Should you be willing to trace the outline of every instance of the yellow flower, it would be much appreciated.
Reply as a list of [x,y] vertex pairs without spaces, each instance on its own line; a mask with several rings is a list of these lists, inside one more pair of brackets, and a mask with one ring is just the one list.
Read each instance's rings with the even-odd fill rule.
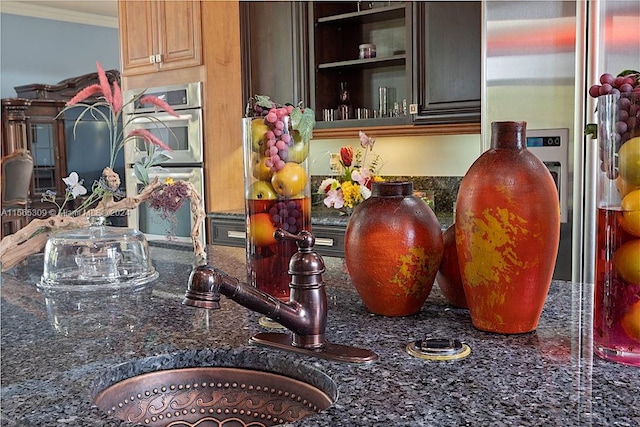
[[344,206],[349,208],[353,208],[357,204],[363,201],[361,193],[359,184],[356,184],[350,181],[346,181],[341,185],[344,201]]
[[169,185],[173,185],[174,183],[174,179],[171,177],[167,177],[165,180],[165,184]]

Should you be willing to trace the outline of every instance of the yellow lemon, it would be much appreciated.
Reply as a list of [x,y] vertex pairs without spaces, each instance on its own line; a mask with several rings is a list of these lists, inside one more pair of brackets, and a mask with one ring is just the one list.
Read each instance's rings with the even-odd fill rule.
[[[640,189],[629,192],[621,202],[622,212],[622,219],[621,224],[624,229],[631,234],[637,237],[640,237]],[[640,263],[640,258],[637,262]]]
[[633,185],[640,185],[640,137],[635,137],[623,143],[618,151],[618,160],[619,174],[628,182]]
[[640,301],[638,301],[631,306],[629,311],[622,317],[621,321],[621,325],[626,334],[631,338],[639,342],[640,342]]
[[640,239],[634,239],[625,243],[616,250],[613,256],[613,261],[614,267],[618,275],[625,281],[636,284],[640,284]]

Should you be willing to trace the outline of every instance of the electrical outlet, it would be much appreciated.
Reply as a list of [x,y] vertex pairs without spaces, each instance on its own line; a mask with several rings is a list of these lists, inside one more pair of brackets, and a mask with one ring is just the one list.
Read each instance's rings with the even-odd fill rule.
[[418,112],[418,104],[410,104],[409,107],[409,114],[417,114]]
[[340,173],[342,169],[342,167],[340,163],[340,155],[337,153],[331,153],[330,158],[330,168],[333,173]]

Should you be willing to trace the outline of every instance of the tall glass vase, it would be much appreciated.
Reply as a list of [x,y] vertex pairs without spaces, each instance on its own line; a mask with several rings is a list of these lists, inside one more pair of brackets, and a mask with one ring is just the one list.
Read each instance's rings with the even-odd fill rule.
[[594,325],[594,350],[597,355],[607,360],[640,366],[640,93],[603,95],[598,98],[598,119],[599,169],[597,179],[596,255],[595,266]]
[[268,121],[268,116],[242,119],[243,133],[245,192],[247,276],[247,281],[258,289],[282,300],[288,300],[290,278],[288,271],[290,258],[298,250],[294,241],[276,241],[273,233],[278,227],[295,234],[302,230],[311,231],[311,195],[308,165],[309,141],[304,141],[296,130],[291,129],[290,115],[283,114],[274,122]]

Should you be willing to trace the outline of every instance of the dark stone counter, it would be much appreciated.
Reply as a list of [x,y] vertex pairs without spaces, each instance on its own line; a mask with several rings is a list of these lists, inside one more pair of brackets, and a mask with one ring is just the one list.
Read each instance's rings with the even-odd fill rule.
[[[137,371],[194,364],[211,364],[228,359],[228,354],[264,361],[264,366],[317,368],[337,382],[338,400],[327,411],[297,423],[306,426],[609,426],[640,426],[640,370],[632,367],[607,362],[592,356],[590,335],[591,287],[554,281],[537,332],[510,337],[477,331],[471,324],[468,311],[448,306],[435,286],[420,314],[403,318],[385,318],[368,313],[341,268],[341,259],[326,258],[329,311],[327,338],[333,342],[368,348],[378,353],[381,359],[370,364],[346,364],[248,345],[249,336],[266,329],[258,325],[259,316],[222,297],[222,309],[211,312],[181,305],[193,257],[189,251],[155,246],[150,251],[161,277],[152,287],[135,294],[108,295],[96,292],[78,297],[46,298],[34,287],[42,268],[42,256],[33,256],[27,264],[2,275],[1,299],[1,426],[123,426],[131,424],[110,419],[92,404],[92,392],[111,377],[116,366],[125,362]],[[438,362],[420,360],[404,352],[407,342],[426,337],[453,337],[470,345],[472,355],[460,361]],[[217,266],[232,275],[243,277],[245,253],[243,249],[215,246],[212,253]]]

